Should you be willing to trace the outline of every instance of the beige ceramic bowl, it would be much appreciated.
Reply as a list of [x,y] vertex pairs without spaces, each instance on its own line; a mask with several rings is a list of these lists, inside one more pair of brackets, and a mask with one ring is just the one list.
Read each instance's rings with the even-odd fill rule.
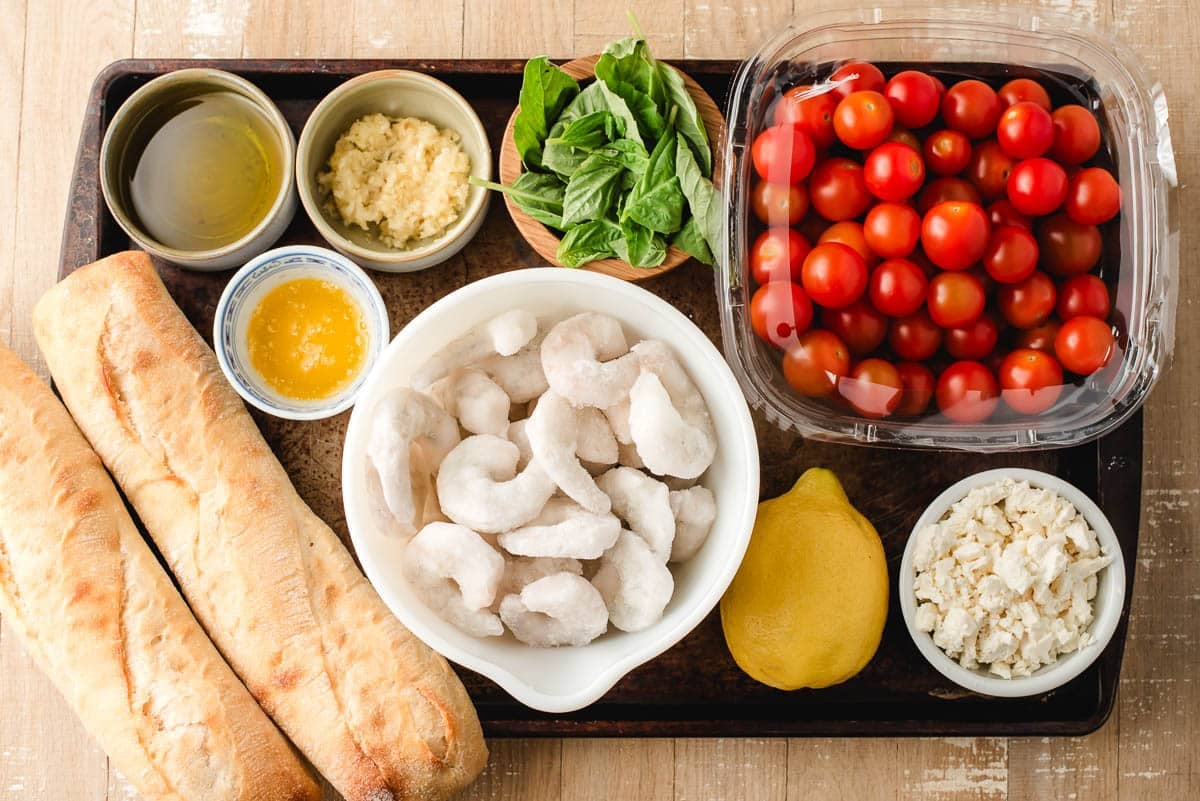
[[391,248],[381,243],[373,233],[344,223],[326,207],[324,194],[319,190],[317,176],[326,166],[338,139],[357,119],[376,112],[392,117],[416,117],[460,133],[462,147],[471,161],[471,174],[485,180],[491,179],[492,155],[485,130],[475,111],[459,93],[435,78],[408,70],[384,70],[359,75],[334,89],[316,106],[302,131],[297,151],[296,180],[300,200],[319,233],[336,249],[362,266],[389,272],[410,272],[430,267],[453,256],[476,234],[486,215],[489,193],[481,187],[470,186],[465,207],[457,221],[438,237],[418,242],[407,248]]

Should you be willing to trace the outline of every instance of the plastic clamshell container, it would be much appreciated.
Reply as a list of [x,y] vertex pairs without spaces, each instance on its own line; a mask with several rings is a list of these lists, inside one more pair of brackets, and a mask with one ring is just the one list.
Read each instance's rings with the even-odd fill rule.
[[[854,443],[912,448],[961,449],[988,452],[1071,446],[1093,439],[1116,427],[1140,407],[1170,356],[1172,346],[1178,263],[1178,226],[1172,215],[1176,173],[1162,87],[1150,81],[1127,51],[1083,20],[1032,10],[951,7],[915,9],[881,7],[838,10],[810,15],[772,38],[742,65],[730,89],[724,177],[726,226],[717,287],[725,354],[750,403],[775,425],[808,437]],[[1087,104],[1100,120],[1103,142],[1098,162],[1111,169],[1122,187],[1122,213],[1102,229],[1105,242],[1099,274],[1110,287],[1117,338],[1116,354],[1104,369],[1064,387],[1057,405],[1039,416],[1018,415],[1001,404],[988,421],[960,424],[932,411],[923,418],[868,419],[823,400],[802,397],[790,389],[781,372],[781,354],[753,334],[748,306],[755,286],[748,274],[748,250],[760,227],[749,209],[754,178],[749,145],[770,122],[769,111],[776,94],[792,85],[825,80],[841,61],[864,60],[895,68],[924,68],[950,81],[975,76],[995,84],[1016,76],[1046,79],[1058,101]]]

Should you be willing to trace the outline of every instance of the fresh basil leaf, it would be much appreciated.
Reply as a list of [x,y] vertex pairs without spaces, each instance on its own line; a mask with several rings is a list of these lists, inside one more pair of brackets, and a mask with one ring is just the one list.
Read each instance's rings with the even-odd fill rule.
[[560,120],[551,129],[542,154],[542,165],[544,169],[557,174],[561,179],[565,183],[589,154],[558,141],[566,125]]
[[620,224],[621,236],[613,242],[613,248],[617,256],[632,266],[640,268],[650,268],[660,266],[666,258],[666,242],[662,236],[632,221],[626,221]]
[[592,85],[600,87],[600,92],[603,96],[609,110],[617,120],[624,138],[632,139],[644,145],[644,141],[640,135],[637,119],[624,99],[613,91],[602,81],[597,81]]
[[595,73],[598,78],[610,83],[615,82],[625,83],[650,98],[663,116],[666,112],[667,93],[658,70],[657,63],[653,57],[645,40],[639,37],[633,37],[613,42],[606,46],[595,68]]
[[679,131],[676,135],[675,162],[676,174],[680,188],[686,200],[691,214],[710,249],[716,251],[720,247],[722,231],[722,213],[719,194],[710,180],[704,176],[683,133]]
[[675,156],[675,147],[671,142],[671,138],[664,136],[655,147],[646,170],[629,194],[622,215],[622,221],[632,220],[654,231],[665,234],[673,233],[681,228],[685,199],[676,175]]
[[553,228],[561,230],[564,226],[562,219],[565,186],[556,176],[540,173],[526,172],[521,174],[508,186],[483,180],[471,175],[469,180],[471,184],[498,191],[511,197],[520,209],[533,218]]
[[710,265],[714,264],[713,254],[706,241],[700,228],[697,218],[691,216],[671,240],[671,245],[677,247],[689,255],[706,264]]
[[587,158],[572,175],[566,186],[563,202],[563,224],[568,227],[578,223],[602,218],[613,207],[620,188],[620,177],[624,169],[617,161],[600,153],[594,153]]
[[645,173],[649,163],[649,155],[644,146],[640,143],[630,139],[618,139],[593,152],[602,153],[617,160],[631,174],[635,180]]
[[[607,100],[600,82],[596,81],[584,88],[563,110],[557,122],[565,126],[587,115],[600,111],[610,111]],[[623,129],[620,135],[624,135]],[[618,123],[623,122],[618,119]]]
[[658,70],[665,86],[669,101],[677,110],[674,122],[677,132],[683,135],[692,149],[704,177],[712,178],[712,154],[705,125],[695,104],[687,90],[682,76],[670,65],[659,63]]
[[616,138],[616,121],[612,114],[606,111],[596,111],[568,123],[558,135],[547,139],[547,146],[555,145],[572,147],[590,152]]
[[522,85],[519,96],[519,110],[513,126],[513,139],[519,154],[527,167],[536,168],[541,167],[541,151],[553,123],[567,106],[580,92],[578,83],[544,56],[529,60],[525,66]]
[[560,242],[556,255],[559,262],[567,267],[578,267],[589,262],[614,256],[613,242],[622,236],[621,228],[609,219],[588,221],[572,228],[566,232]]

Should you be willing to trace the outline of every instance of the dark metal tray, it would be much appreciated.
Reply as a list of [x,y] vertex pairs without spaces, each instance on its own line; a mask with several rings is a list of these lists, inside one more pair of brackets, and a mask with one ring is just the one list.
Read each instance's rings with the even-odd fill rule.
[[[884,541],[893,578],[909,531],[926,504],[947,485],[970,473],[996,466],[1017,465],[1046,470],[1072,482],[1096,500],[1111,521],[1128,556],[1126,605],[1117,634],[1093,667],[1059,690],[1031,699],[994,699],[959,690],[927,665],[907,635],[895,597],[877,656],[861,674],[844,684],[818,691],[780,692],[754,682],[739,671],[728,654],[715,611],[679,645],[629,674],[597,704],[575,714],[551,716],[529,710],[483,677],[460,670],[490,736],[583,735],[668,736],[1079,735],[1095,729],[1107,719],[1116,697],[1135,563],[1141,484],[1142,423],[1140,414],[1101,441],[1062,450],[991,456],[872,449],[809,441],[778,431],[758,416],[763,498],[783,493],[806,466],[822,465],[836,470],[856,506],[875,523]],[[433,74],[455,87],[474,105],[489,132],[495,151],[519,90],[522,61],[127,60],[111,65],[98,76],[89,98],[71,187],[59,275],[131,245],[104,206],[99,186],[98,157],[104,130],[117,106],[149,78],[185,66],[210,66],[237,72],[257,84],[276,101],[297,134],[315,103],[337,84],[354,75],[382,68],[409,68]],[[462,254],[435,268],[413,274],[373,274],[389,306],[393,328],[397,330],[425,306],[462,285],[494,273],[541,263],[516,232],[502,203],[493,203],[485,226]],[[348,543],[340,493],[340,455],[348,415],[317,422],[290,422],[255,413],[255,418],[304,498]],[[643,284],[687,313],[717,343],[720,338],[712,271],[694,261]],[[210,340],[215,304],[230,273],[191,273],[160,262],[163,280],[190,320]],[[723,106],[735,62],[690,61],[678,63]],[[301,210],[280,243],[320,241]]]

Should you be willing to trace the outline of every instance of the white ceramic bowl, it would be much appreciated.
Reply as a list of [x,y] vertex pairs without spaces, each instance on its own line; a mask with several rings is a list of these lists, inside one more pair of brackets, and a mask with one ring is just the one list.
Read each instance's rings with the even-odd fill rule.
[[[509,272],[469,284],[430,306],[398,333],[372,372],[349,422],[343,457],[343,496],[350,536],[364,570],[387,605],[412,632],[450,660],[490,678],[524,704],[543,711],[558,713],[579,709],[597,700],[630,670],[661,653],[683,638],[714,608],[740,564],[750,537],[758,501],[759,469],[757,442],[748,407],[731,371],[709,339],[678,310],[651,293],[632,284],[600,274],[556,268],[537,268]],[[404,578],[400,567],[404,542],[381,531],[366,492],[366,445],[375,404],[389,388],[406,385],[413,371],[445,345],[474,326],[516,306],[530,309],[540,317],[563,317],[583,311],[602,312],[621,320],[631,338],[657,338],[669,344],[703,394],[717,429],[717,458],[702,480],[716,495],[718,514],[706,544],[692,560],[672,568],[677,586],[662,620],[645,630],[631,634],[614,629],[586,646],[543,649],[526,646],[509,635],[483,639],[463,633],[428,609]]]
[[[296,420],[315,420],[338,414],[351,406],[388,342],[390,331],[387,308],[376,286],[366,273],[346,257],[329,249],[308,245],[296,245],[272,249],[252,259],[233,276],[222,293],[215,312],[213,337],[214,349],[225,376],[243,399],[254,407],[278,417]],[[339,392],[327,398],[311,401],[299,401],[282,396],[267,384],[252,366],[248,357],[246,332],[251,314],[263,296],[280,283],[297,278],[320,278],[328,280],[345,290],[360,308],[368,332],[368,344],[363,366],[355,380]]]
[[[1001,468],[977,473],[954,484],[936,498],[918,520],[908,540],[900,566],[898,588],[903,617],[909,632],[921,653],[938,672],[962,687],[986,695],[1002,697],[1023,697],[1043,694],[1061,686],[1077,676],[1096,660],[1109,642],[1119,623],[1124,601],[1126,580],[1124,563],[1120,545],[1112,526],[1094,502],[1078,488],[1052,475],[1034,470],[1018,468]],[[1006,679],[993,675],[982,669],[971,670],[963,667],[935,644],[930,633],[918,630],[915,621],[918,602],[914,594],[915,573],[913,551],[917,532],[942,518],[952,505],[966,496],[971,489],[993,483],[1006,478],[1028,482],[1033,486],[1051,490],[1072,503],[1096,533],[1100,544],[1112,558],[1112,563],[1098,573],[1097,594],[1093,600],[1094,618],[1088,629],[1095,641],[1074,652],[1059,656],[1056,662],[1038,669],[1029,676]]]

